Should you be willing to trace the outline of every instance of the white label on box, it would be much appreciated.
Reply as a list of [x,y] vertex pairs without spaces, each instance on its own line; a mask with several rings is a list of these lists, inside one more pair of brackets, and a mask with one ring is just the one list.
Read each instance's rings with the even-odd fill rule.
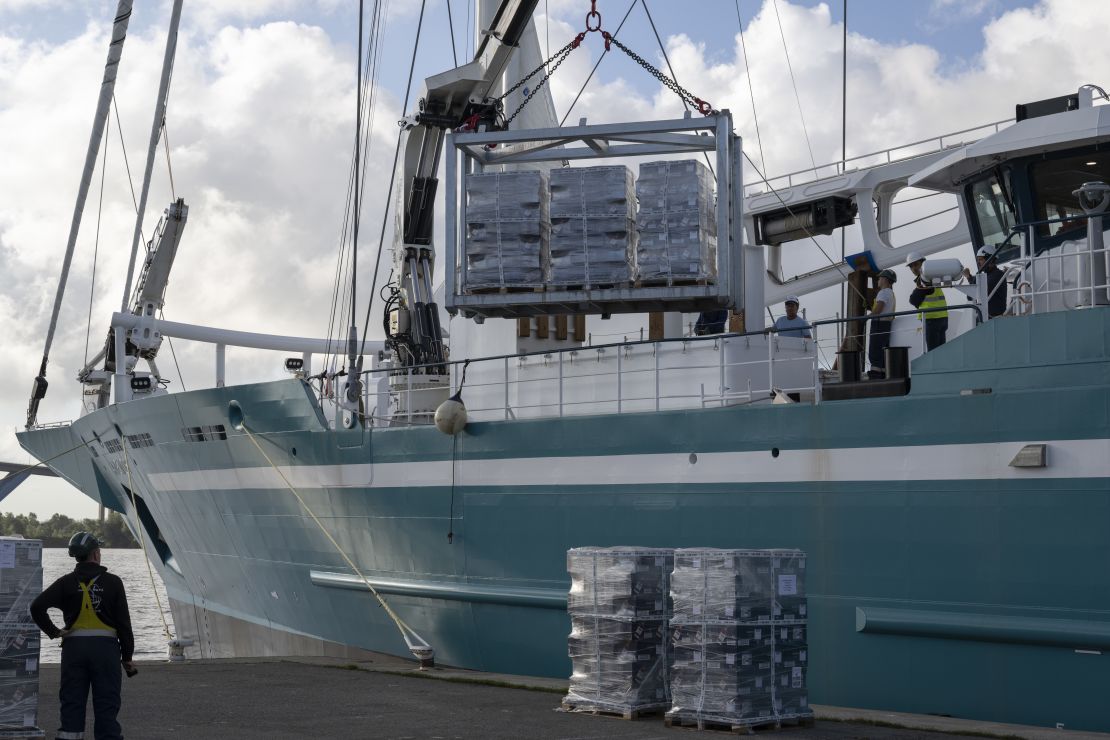
[[725,616],[729,618],[733,617],[734,613],[734,608],[731,606],[726,606],[725,609]]
[[726,655],[726,663],[727,665],[731,665],[735,663],[735,656],[731,654],[727,654],[729,655]]
[[802,603],[804,604],[799,605],[799,609],[798,610],[800,615],[804,616],[806,614],[806,610],[807,610],[806,604]]
[[761,639],[762,630],[760,628],[756,628],[754,631],[754,639],[759,640]]
[[34,712],[26,712],[23,717],[23,723],[24,727],[33,727],[36,723],[36,717]]
[[802,670],[799,666],[792,669],[791,682],[791,687],[797,689],[802,688]]
[[701,611],[701,609],[700,605],[693,605],[692,611],[694,615],[699,615]]
[[16,543],[13,541],[0,541],[0,568],[5,569],[15,568]]
[[800,661],[805,662],[807,657],[807,651],[805,650],[801,650],[799,656]]
[[702,654],[700,652],[696,651],[694,652],[693,653],[693,661],[697,662],[701,660],[701,658]]
[[786,595],[790,596],[797,595],[797,576],[794,574],[780,574],[778,577],[778,591],[779,595]]
[[31,547],[27,549],[27,557],[30,562],[37,562],[40,556],[40,552],[39,548],[35,547]]
[[700,559],[696,558],[695,558],[691,560],[692,568],[698,569],[701,567],[701,563]]
[[25,670],[29,672],[34,672],[37,668],[37,658],[30,658],[26,660],[26,666]]

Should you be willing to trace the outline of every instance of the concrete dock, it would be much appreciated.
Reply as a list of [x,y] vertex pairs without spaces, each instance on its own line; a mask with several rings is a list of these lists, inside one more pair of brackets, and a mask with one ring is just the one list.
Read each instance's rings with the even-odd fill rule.
[[[603,740],[731,737],[730,733],[665,727],[661,717],[628,721],[618,718],[564,712],[559,709],[567,681],[441,669],[417,673],[411,663],[388,656],[352,663],[329,659],[238,659],[181,663],[139,663],[140,675],[124,681],[123,708],[120,717],[125,736],[132,740],[165,740],[233,738],[241,740],[372,738],[592,739]],[[968,735],[1047,740],[1110,740],[1110,735],[979,722],[938,717],[816,706],[818,720],[813,727],[756,732],[780,740],[799,738],[927,738]],[[57,727],[59,665],[41,665],[39,725],[51,738]],[[86,737],[93,738],[91,704]]]

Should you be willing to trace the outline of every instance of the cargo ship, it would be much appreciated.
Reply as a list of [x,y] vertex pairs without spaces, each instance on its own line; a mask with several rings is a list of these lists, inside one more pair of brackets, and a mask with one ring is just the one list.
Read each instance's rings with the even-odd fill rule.
[[[1104,693],[1110,679],[1110,539],[1110,295],[1103,221],[1110,178],[1110,106],[1096,104],[1098,87],[1017,107],[1017,118],[904,158],[887,153],[876,166],[849,166],[744,185],[741,146],[727,111],[704,110],[674,121],[555,128],[526,86],[483,108],[472,92],[501,78],[523,79],[539,57],[529,2],[505,2],[478,9],[484,35],[473,62],[429,80],[419,111],[407,118],[399,147],[395,281],[384,315],[386,341],[367,341],[357,326],[341,340],[270,336],[155,319],[188,207],[171,204],[149,248],[129,309],[115,314],[105,351],[81,375],[88,413],[70,424],[39,424],[36,409],[45,392],[45,358],[19,444],[88,496],[127,518],[166,584],[177,632],[192,657],[411,652],[413,634],[433,647],[437,663],[496,672],[568,676],[567,550],[583,546],[797,548],[808,554],[809,688],[812,702],[1110,732]],[[466,189],[475,175],[623,155],[707,160],[714,176],[716,233],[712,280],[471,290],[466,286]],[[983,247],[1004,273],[1005,312],[992,316],[985,278],[970,286],[956,270],[931,274],[937,285],[973,300],[948,306],[952,324],[946,344],[922,353],[919,339],[894,340],[879,378],[860,374],[863,324],[878,272],[903,263],[911,250],[929,255],[963,244],[969,266]],[[811,322],[811,337],[786,336],[764,323],[764,306],[844,282],[858,304],[845,318]],[[959,206],[956,226],[895,247],[889,240],[890,206],[905,188],[950,195]],[[217,386],[167,394],[153,362],[163,336],[216,344]],[[865,253],[791,279],[777,269],[781,245],[859,221]],[[223,385],[224,345],[288,352],[286,381]],[[652,313],[648,335],[592,343],[584,315],[642,316]],[[447,251],[437,257],[430,235],[435,196],[446,199]],[[685,328],[694,315],[731,311],[720,332],[691,337]],[[914,310],[880,316],[915,338],[922,319]],[[527,126],[504,126],[498,115],[534,98]],[[346,361],[347,372],[312,370],[328,354]],[[840,351],[836,373],[818,351],[822,339]],[[447,183],[435,180],[441,158],[446,159]]]

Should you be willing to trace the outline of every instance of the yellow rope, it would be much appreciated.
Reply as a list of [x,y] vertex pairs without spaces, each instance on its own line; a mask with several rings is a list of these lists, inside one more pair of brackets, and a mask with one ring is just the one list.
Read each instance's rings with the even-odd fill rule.
[[146,563],[151,586],[154,594],[159,614],[163,623],[164,636],[169,640],[174,639],[165,616],[156,585],[150,560],[145,547],[144,528],[137,505],[129,460],[129,456],[126,452],[127,440],[121,437],[121,453],[124,458],[128,481],[128,489],[136,519],[136,528],[139,534],[139,541]]
[[297,499],[299,503],[328,539],[347,564],[364,583],[398,628],[409,649],[416,653],[415,648],[431,650],[431,646],[395,613],[369,580],[359,569],[310,508],[296,489],[281,470],[264,450],[244,422],[241,427],[251,441]]

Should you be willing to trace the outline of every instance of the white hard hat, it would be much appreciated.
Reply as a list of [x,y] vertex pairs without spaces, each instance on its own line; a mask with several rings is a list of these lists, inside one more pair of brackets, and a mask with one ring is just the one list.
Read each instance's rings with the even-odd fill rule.
[[993,256],[995,251],[994,247],[988,246],[982,246],[977,252],[977,257],[984,257],[984,258]]
[[786,303],[790,303],[792,302],[800,306],[800,300],[798,296],[794,295],[788,295],[784,302]]
[[912,264],[918,261],[924,260],[926,258],[919,252],[914,251],[909,253],[906,259],[906,264]]

